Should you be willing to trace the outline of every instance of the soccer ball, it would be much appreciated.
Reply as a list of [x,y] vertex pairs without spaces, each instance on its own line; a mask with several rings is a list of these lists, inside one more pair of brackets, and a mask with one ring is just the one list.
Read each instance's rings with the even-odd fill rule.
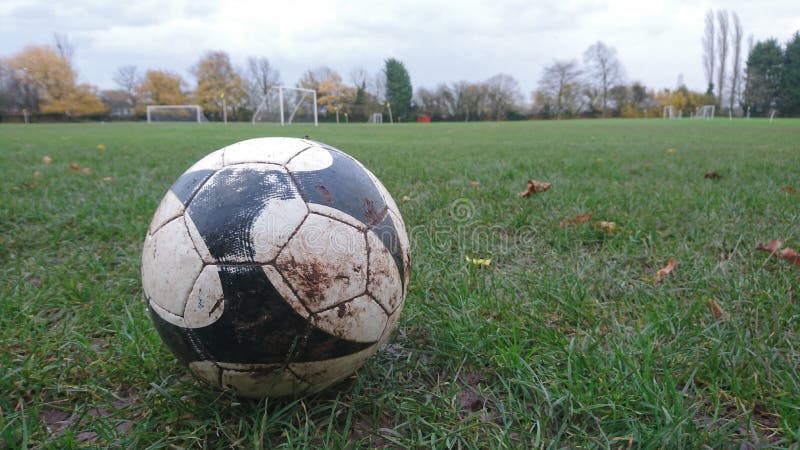
[[348,377],[385,343],[396,325],[406,296],[410,271],[409,243],[402,217],[395,202],[377,178],[355,159],[332,147],[308,139],[260,138],[242,141],[209,154],[187,170],[170,188],[154,215],[145,240],[142,259],[142,281],[150,315],[160,336],[177,358],[202,380],[248,397],[305,395],[316,392]]

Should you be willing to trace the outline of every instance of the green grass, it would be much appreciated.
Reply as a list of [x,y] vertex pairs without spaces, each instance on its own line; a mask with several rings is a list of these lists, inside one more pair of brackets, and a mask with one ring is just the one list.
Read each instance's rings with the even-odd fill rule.
[[[783,185],[800,189],[800,120],[592,121],[527,123],[290,127],[209,124],[191,125],[104,124],[0,126],[0,448],[97,446],[128,447],[550,447],[731,447],[740,445],[788,447],[800,440],[800,269],[754,249],[757,242],[780,238],[787,246],[800,247],[800,195],[782,192]],[[249,401],[206,387],[188,375],[165,348],[147,317],[140,288],[139,257],[148,222],[166,189],[190,164],[212,150],[250,136],[306,134],[351,153],[374,171],[398,201],[412,237],[413,275],[404,314],[392,341],[349,380],[319,395],[287,401]],[[529,177],[554,183],[551,190],[528,199],[517,197]],[[651,279],[671,256],[678,261],[675,271],[658,284]],[[559,220],[591,212],[590,223],[559,228]],[[598,220],[615,221],[618,231],[609,235],[593,225]],[[493,259],[487,268],[468,265],[464,256]],[[70,161],[92,170],[91,176],[67,170]],[[715,300],[724,313],[718,319],[707,301]],[[704,179],[712,169],[724,178]]]

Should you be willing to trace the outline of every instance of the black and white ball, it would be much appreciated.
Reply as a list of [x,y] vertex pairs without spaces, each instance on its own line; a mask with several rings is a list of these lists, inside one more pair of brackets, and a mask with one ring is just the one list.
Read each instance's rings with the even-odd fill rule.
[[409,244],[403,220],[393,199],[377,178],[356,160],[335,148],[311,140],[287,138],[262,138],[243,141],[211,153],[188,169],[165,195],[152,220],[143,246],[142,273],[144,292],[154,325],[169,348],[193,373],[211,383],[249,397],[301,395],[317,392],[349,376],[386,341],[396,324],[406,297],[410,268]]

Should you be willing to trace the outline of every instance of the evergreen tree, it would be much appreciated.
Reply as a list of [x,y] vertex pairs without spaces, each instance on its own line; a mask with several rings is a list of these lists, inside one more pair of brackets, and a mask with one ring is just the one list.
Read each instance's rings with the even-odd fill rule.
[[745,98],[746,106],[750,108],[753,115],[767,115],[771,109],[777,106],[781,85],[783,53],[778,43],[774,38],[769,40],[757,43],[751,51],[746,64],[746,79]]
[[386,89],[386,99],[390,104],[395,120],[408,121],[411,117],[413,91],[409,75],[403,63],[396,59],[390,58],[385,61]]
[[782,115],[792,116],[796,116],[800,115],[800,31],[795,33],[792,39],[787,43],[783,57],[783,67],[781,79],[782,91],[781,111]]

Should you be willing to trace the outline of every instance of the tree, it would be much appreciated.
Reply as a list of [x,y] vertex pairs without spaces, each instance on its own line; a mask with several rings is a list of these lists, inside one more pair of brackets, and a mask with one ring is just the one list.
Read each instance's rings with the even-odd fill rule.
[[741,50],[743,35],[743,29],[738,14],[734,12],[732,13],[733,23],[733,27],[731,31],[731,41],[733,45],[733,53],[731,83],[729,105],[730,110],[733,110],[739,95],[741,80]]
[[715,60],[716,56],[715,47],[715,27],[714,14],[712,10],[708,10],[705,17],[705,28],[704,37],[702,38],[703,60],[703,65],[707,83],[707,93],[713,94],[714,88],[714,84],[713,82],[715,70]]
[[413,91],[409,75],[403,63],[395,58],[390,58],[385,61],[384,71],[386,78],[386,97],[387,103],[390,103],[392,112],[397,120],[410,120],[412,111],[412,103]]
[[21,99],[20,107],[44,114],[64,114],[68,116],[75,116],[99,114],[104,111],[103,105],[97,97],[95,88],[87,84],[77,85],[77,75],[66,56],[61,55],[55,48],[48,46],[29,46],[19,53],[10,58],[7,62],[12,71]]
[[472,83],[465,81],[460,81],[452,86],[451,91],[453,95],[456,115],[463,117],[465,122],[472,120],[480,120],[485,110],[487,91],[486,85],[482,83]]
[[767,115],[769,111],[777,106],[781,85],[781,79],[783,60],[783,53],[776,39],[770,39],[755,44],[749,55],[746,65],[746,75],[745,102],[755,115]]
[[783,56],[783,72],[781,80],[783,96],[782,97],[781,107],[783,115],[800,115],[800,31],[797,31],[787,44]]
[[340,75],[335,71],[330,71],[324,79],[320,80],[319,85],[317,90],[318,94],[317,102],[327,112],[334,111],[337,123],[340,121],[340,112],[345,113],[349,113],[349,106],[355,98],[355,90],[344,84]]
[[616,55],[616,49],[605,45],[602,41],[598,41],[587,49],[583,55],[585,63],[588,69],[588,74],[594,85],[598,90],[602,117],[606,117],[609,95],[610,90],[622,81],[623,68]]
[[223,107],[232,109],[234,118],[238,117],[240,110],[244,108],[247,98],[244,81],[240,74],[234,69],[230,61],[228,54],[223,51],[209,51],[192,67],[192,72],[197,79],[197,86],[194,92],[194,99],[203,109],[207,113],[219,118],[223,116]]
[[247,61],[246,87],[251,108],[256,109],[264,99],[273,100],[274,92],[272,88],[281,84],[281,80],[279,71],[273,67],[267,58],[263,57],[250,57]]
[[505,74],[499,74],[490,78],[485,82],[486,88],[486,105],[490,116],[497,121],[508,118],[509,113],[513,112],[521,96],[519,84],[512,76]]
[[559,119],[564,115],[577,114],[582,106],[580,102],[580,85],[579,78],[581,74],[577,60],[554,60],[553,64],[545,68],[539,81],[538,93],[534,93],[534,101],[545,101],[549,103],[546,108]]
[[133,65],[126,65],[118,68],[112,79],[118,87],[128,95],[128,99],[134,106],[136,103],[136,88],[138,81],[137,67]]
[[437,120],[447,120],[454,117],[454,106],[455,102],[454,96],[449,87],[444,84],[440,84],[435,89],[431,90],[424,88],[418,88],[415,95],[415,105],[419,111],[431,115],[432,119]]
[[178,105],[188,103],[188,98],[185,93],[186,85],[181,76],[177,74],[162,70],[148,70],[145,74],[140,83],[136,86],[135,91],[136,95],[139,100],[138,112],[144,113],[144,106],[151,105]]
[[728,51],[728,37],[729,21],[727,11],[723,9],[717,12],[717,20],[719,28],[719,33],[717,34],[717,38],[719,61],[717,84],[717,103],[720,110],[723,104],[723,97],[726,72],[726,63]]

